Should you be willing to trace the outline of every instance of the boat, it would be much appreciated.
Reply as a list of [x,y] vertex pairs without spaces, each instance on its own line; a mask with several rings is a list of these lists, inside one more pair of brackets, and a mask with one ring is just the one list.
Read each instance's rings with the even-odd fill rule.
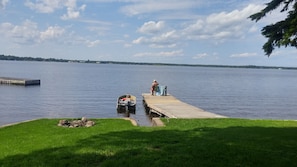
[[124,94],[126,95],[119,96],[117,102],[117,109],[118,113],[124,113],[128,114],[131,113],[135,114],[136,106],[136,97],[130,94]]

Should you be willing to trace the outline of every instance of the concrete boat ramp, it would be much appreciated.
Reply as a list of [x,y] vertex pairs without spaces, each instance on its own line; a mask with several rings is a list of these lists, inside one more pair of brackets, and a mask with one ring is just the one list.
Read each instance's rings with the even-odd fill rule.
[[145,107],[149,110],[149,113],[153,113],[170,118],[227,118],[224,116],[220,115],[204,111],[204,110],[183,102],[171,95],[161,96],[152,96],[152,95],[148,93],[143,93],[145,94],[142,94],[144,102]]

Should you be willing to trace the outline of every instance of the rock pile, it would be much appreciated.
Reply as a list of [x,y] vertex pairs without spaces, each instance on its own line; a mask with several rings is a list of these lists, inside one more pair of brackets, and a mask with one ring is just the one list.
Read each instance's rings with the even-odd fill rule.
[[90,127],[96,124],[94,123],[96,122],[88,120],[86,117],[82,117],[82,119],[80,120],[71,120],[73,121],[65,120],[60,120],[58,124],[58,126],[73,128],[76,127]]

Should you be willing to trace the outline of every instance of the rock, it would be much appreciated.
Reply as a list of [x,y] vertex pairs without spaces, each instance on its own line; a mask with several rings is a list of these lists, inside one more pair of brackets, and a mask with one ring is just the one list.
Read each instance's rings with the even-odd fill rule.
[[96,123],[92,121],[87,121],[85,126],[88,127],[90,127],[94,125]]
[[83,124],[81,120],[75,120],[71,122],[71,125],[74,127],[78,127],[83,126]]
[[70,124],[68,120],[60,120],[58,126],[69,126]]
[[75,120],[71,121],[65,120],[60,120],[58,124],[58,126],[73,128],[76,127],[90,127],[95,125],[95,122],[93,121],[89,121],[86,117],[82,117],[82,119],[80,120]]
[[87,122],[88,121],[86,117],[82,117],[82,119],[80,119],[84,122]]

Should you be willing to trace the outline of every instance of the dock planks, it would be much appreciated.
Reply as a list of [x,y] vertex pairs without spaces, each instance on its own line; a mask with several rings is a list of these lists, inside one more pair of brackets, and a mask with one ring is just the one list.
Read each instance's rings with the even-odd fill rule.
[[143,93],[145,94],[142,94],[144,102],[151,112],[161,115],[165,115],[166,117],[173,118],[227,118],[224,116],[208,112],[205,111],[199,108],[183,102],[179,100],[173,96],[169,95],[165,96],[152,96],[152,95],[148,93]]
[[0,84],[5,84],[20,85],[28,86],[31,85],[40,85],[40,80],[32,79],[26,79],[16,78],[4,77],[0,77]]

